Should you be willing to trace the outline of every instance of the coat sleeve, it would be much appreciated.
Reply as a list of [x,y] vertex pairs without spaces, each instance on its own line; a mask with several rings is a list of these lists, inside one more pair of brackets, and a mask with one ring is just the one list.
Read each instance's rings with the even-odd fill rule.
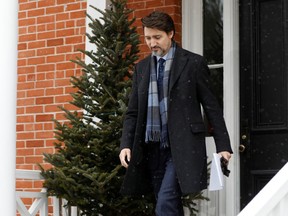
[[210,72],[206,62],[203,58],[199,62],[197,73],[197,95],[198,97],[210,124],[211,124],[213,131],[213,136],[215,141],[216,147],[217,152],[226,151],[232,153],[229,136],[224,119],[222,109],[221,109],[217,100],[213,93],[213,90],[211,89]]
[[122,134],[120,146],[120,151],[124,148],[128,148],[132,149],[135,134],[135,130],[137,121],[138,109],[138,95],[137,72],[136,67],[134,68],[133,79],[132,88],[131,93],[129,97],[128,108],[125,115],[124,120]]

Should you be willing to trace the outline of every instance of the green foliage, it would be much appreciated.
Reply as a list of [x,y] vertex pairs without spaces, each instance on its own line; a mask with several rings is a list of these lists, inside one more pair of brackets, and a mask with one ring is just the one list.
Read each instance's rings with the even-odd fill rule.
[[72,104],[78,107],[80,111],[72,112],[62,108],[66,118],[66,124],[55,120],[56,125],[55,130],[57,140],[55,144],[56,154],[44,154],[45,161],[51,164],[52,168],[46,170],[40,166],[45,179],[44,186],[48,189],[48,194],[66,199],[69,206],[77,206],[84,215],[90,216],[103,215],[107,216],[152,215],[154,205],[152,197],[144,197],[134,198],[120,196],[119,191],[123,180],[125,169],[121,168],[118,155],[123,118],[128,102],[128,97],[131,87],[131,72],[138,55],[139,36],[136,32],[136,28],[132,26],[134,19],[127,19],[132,11],[126,8],[126,0],[111,0],[111,8],[104,11],[92,7],[104,16],[99,20],[87,15],[91,21],[90,26],[92,34],[86,34],[89,42],[95,45],[95,50],[87,51],[81,51],[93,61],[87,65],[82,59],[71,60],[83,68],[83,74],[79,77],[72,77],[71,82],[78,92],[72,94],[73,98]]

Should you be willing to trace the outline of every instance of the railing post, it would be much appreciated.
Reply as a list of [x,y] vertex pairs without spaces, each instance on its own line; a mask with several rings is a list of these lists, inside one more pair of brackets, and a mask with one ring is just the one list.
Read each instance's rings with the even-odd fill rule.
[[14,0],[1,0],[0,16],[1,24],[0,45],[1,49],[0,56],[0,64],[2,79],[0,86],[1,98],[0,112],[1,114],[0,135],[1,139],[0,144],[0,148],[2,152],[0,159],[0,177],[1,181],[0,188],[1,193],[0,200],[0,207],[1,215],[10,216],[16,216],[16,207],[15,176],[16,141],[16,94],[17,72],[17,35],[18,1]]

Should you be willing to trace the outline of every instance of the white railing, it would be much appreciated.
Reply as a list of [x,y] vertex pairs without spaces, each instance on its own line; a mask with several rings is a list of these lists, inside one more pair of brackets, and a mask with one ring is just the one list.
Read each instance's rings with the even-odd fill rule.
[[[19,212],[21,216],[35,216],[38,212],[40,216],[48,216],[48,200],[47,193],[45,188],[42,188],[40,192],[28,191],[16,191],[16,208],[18,212]],[[76,207],[66,208],[67,201],[63,200],[59,200],[58,198],[52,196],[53,216],[76,216],[78,215]],[[40,173],[40,171],[34,170],[18,170],[20,169],[16,170],[16,179],[35,180],[43,180],[43,178]],[[27,210],[27,206],[23,203],[22,198],[29,198],[33,199],[33,202],[31,206]]]
[[239,216],[283,216],[287,215],[288,203],[288,162],[268,183],[254,198],[238,215]]

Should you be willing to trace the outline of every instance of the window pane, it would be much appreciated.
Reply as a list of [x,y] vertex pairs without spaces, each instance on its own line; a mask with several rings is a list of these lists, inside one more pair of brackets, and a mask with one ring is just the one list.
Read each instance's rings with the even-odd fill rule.
[[204,52],[203,54],[207,60],[209,64],[218,64],[223,63],[223,0],[203,0],[203,27],[204,45],[203,43],[204,48]]

